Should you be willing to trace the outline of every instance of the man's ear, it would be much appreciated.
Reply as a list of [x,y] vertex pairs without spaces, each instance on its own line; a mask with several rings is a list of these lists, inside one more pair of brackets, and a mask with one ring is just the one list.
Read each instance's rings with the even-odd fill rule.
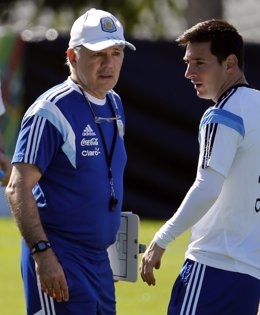
[[76,62],[76,56],[75,52],[72,48],[68,48],[67,51],[67,56],[71,64],[74,64],[72,63]]
[[232,54],[228,56],[226,60],[226,70],[229,70],[234,71],[238,65],[238,60],[236,56],[237,55]]

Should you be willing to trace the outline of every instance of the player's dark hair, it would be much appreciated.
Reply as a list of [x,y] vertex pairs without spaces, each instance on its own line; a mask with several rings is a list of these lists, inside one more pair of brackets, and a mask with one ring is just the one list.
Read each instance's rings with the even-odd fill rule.
[[222,20],[211,19],[206,21],[200,22],[195,25],[186,31],[175,40],[181,46],[186,47],[188,43],[199,42],[210,42],[211,52],[213,54],[216,56],[220,64],[231,54],[235,54],[238,60],[238,65],[241,70],[243,70],[244,64],[244,45],[242,37],[236,29],[236,28],[227,22]]

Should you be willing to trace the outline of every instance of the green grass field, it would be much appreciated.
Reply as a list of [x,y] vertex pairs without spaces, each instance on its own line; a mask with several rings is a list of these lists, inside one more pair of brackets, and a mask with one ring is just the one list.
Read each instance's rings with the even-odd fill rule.
[[[120,282],[116,282],[117,312],[118,315],[162,315],[166,314],[167,307],[172,285],[179,271],[184,259],[184,252],[186,248],[188,240],[188,233],[186,233],[171,245],[166,252],[163,257],[161,269],[155,271],[157,285],[150,288],[147,284],[143,283],[140,277],[136,283]],[[10,218],[0,218],[0,311],[1,315],[25,315],[25,308],[22,284],[20,273],[20,239],[18,231],[12,219]],[[140,220],[140,230],[139,241],[144,244],[148,244],[162,223],[161,221]],[[82,313],[82,315],[87,315],[87,313]]]

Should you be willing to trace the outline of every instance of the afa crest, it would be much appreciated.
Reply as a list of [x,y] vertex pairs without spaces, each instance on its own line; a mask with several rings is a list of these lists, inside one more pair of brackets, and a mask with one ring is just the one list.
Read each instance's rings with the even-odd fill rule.
[[109,17],[103,17],[105,18],[101,18],[101,26],[103,31],[106,32],[113,33],[111,32],[116,32],[117,30],[116,26],[113,20]]

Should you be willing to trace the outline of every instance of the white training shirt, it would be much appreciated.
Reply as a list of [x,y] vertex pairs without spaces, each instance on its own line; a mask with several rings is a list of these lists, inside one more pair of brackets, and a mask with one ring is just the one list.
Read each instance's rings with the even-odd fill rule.
[[[202,118],[200,128],[200,154],[198,168],[198,175],[212,173],[212,177],[217,184],[215,191],[219,191],[219,196],[208,198],[206,188],[204,195],[195,183],[174,216],[156,233],[155,240],[159,246],[164,247],[187,228],[191,227],[191,237],[185,257],[210,266],[226,270],[244,273],[260,279],[260,137],[260,92],[245,86],[231,88],[215,106],[207,110]],[[214,184],[206,177],[201,179],[204,187]],[[223,187],[220,179],[223,178]],[[213,191],[209,186],[208,191]],[[189,224],[185,225],[188,220]]]

